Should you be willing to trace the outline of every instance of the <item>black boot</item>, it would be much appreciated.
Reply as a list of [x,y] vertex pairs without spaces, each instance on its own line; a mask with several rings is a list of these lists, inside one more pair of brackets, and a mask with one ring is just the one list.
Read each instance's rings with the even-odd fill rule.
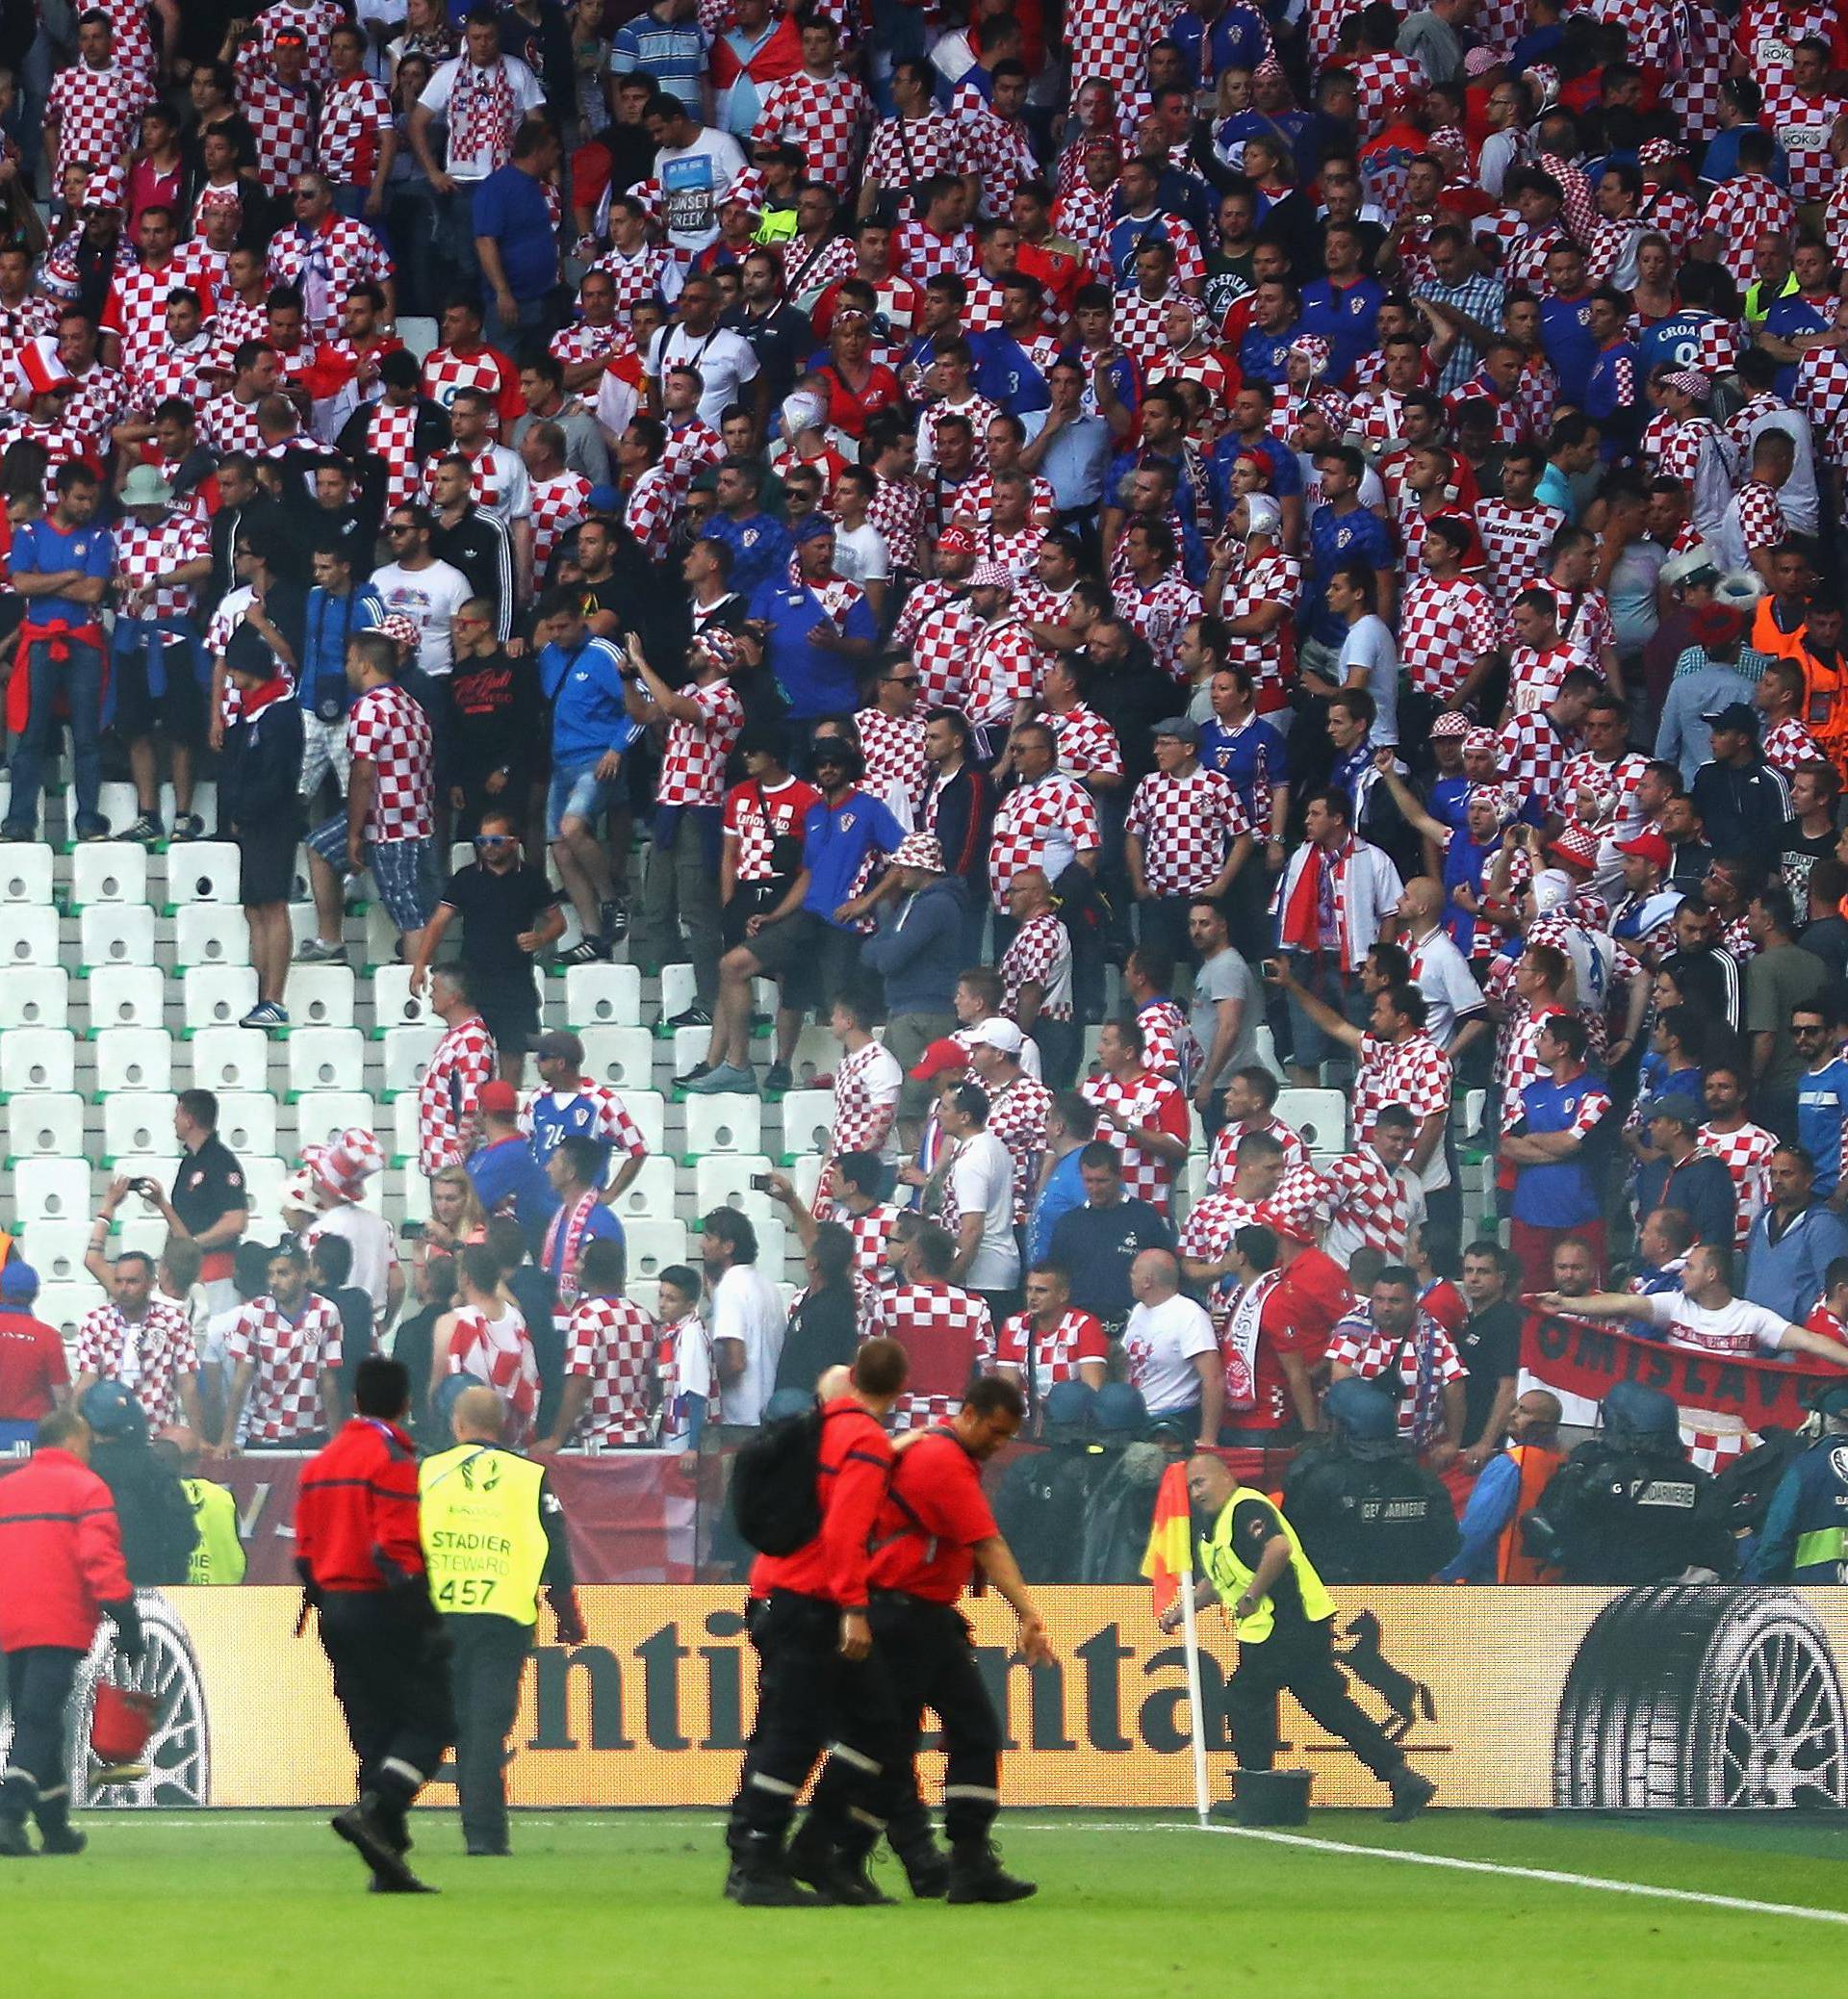
[[1433,1781],[1415,1770],[1407,1763],[1402,1763],[1388,1779],[1393,1801],[1383,1816],[1390,1822],[1406,1822],[1418,1815],[1433,1798],[1437,1787]]
[[87,1835],[69,1824],[69,1800],[67,1792],[55,1797],[41,1800],[35,1813],[41,1836],[43,1853],[54,1856],[73,1856],[86,1851]]
[[355,1847],[371,1867],[373,1877],[372,1892],[409,1893],[437,1892],[417,1879],[402,1856],[409,1844],[401,1816],[375,1793],[364,1793],[357,1805],[336,1815],[330,1823],[337,1835]]
[[35,1851],[27,1832],[24,1818],[9,1814],[0,1815],[0,1858],[35,1858]]
[[911,1894],[917,1899],[940,1899],[946,1894],[950,1879],[949,1858],[937,1844],[927,1829],[920,1838],[914,1833],[905,1836],[903,1845],[892,1840],[893,1851],[905,1872]]
[[745,1834],[733,1844],[732,1864],[725,1888],[726,1897],[745,1907],[803,1908],[820,1906],[820,1898],[796,1884],[787,1867],[778,1834],[754,1831]]
[[1007,1875],[992,1843],[986,1837],[954,1842],[949,1855],[947,1899],[950,1904],[1009,1903],[1032,1897],[1037,1891],[1037,1884]]
[[836,1843],[831,1832],[811,1811],[790,1843],[786,1862],[790,1876],[813,1888],[824,1902],[849,1907],[894,1906],[893,1900],[882,1891],[867,1871],[867,1856],[878,1835],[875,1831],[853,1851]]

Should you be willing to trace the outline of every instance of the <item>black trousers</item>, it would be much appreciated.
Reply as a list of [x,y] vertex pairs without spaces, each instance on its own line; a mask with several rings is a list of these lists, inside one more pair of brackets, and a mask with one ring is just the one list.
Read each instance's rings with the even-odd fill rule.
[[0,1816],[21,1820],[36,1807],[67,1804],[65,1760],[66,1716],[75,1678],[86,1653],[78,1649],[43,1646],[24,1648],[6,1653],[7,1696],[13,1728],[3,1782],[0,1786]]
[[916,1794],[914,1760],[926,1706],[937,1715],[947,1756],[944,1825],[952,1843],[985,1838],[1000,1807],[999,1776],[1004,1729],[977,1665],[968,1623],[955,1607],[898,1593],[876,1594],[869,1607],[877,1658],[903,1725],[902,1750],[884,1792],[882,1816],[902,1818]]
[[447,1615],[444,1622],[454,1644],[451,1668],[456,1724],[455,1756],[461,1822],[468,1846],[501,1847],[507,1842],[507,1820],[503,1771],[505,1741],[514,1724],[522,1677],[533,1642],[534,1627],[490,1614]]
[[398,1825],[455,1734],[450,1677],[442,1625],[415,1620],[381,1592],[329,1592],[320,1602],[319,1628],[359,1767],[359,1792],[374,1794],[387,1820]]
[[838,1652],[840,1610],[830,1602],[780,1591],[752,1607],[750,1634],[759,1659],[757,1709],[730,1819],[732,1844],[745,1834],[780,1839],[790,1822],[799,1794],[824,1750],[829,1757],[812,1796],[811,1809],[837,1832],[851,1822],[868,1826],[874,1838],[883,1828],[884,1814],[872,1811],[899,1747],[895,1708],[876,1660],[850,1662]]
[[1404,1761],[1401,1753],[1348,1695],[1347,1678],[1333,1657],[1330,1623],[1325,1621],[1290,1629],[1280,1626],[1261,1644],[1240,1644],[1237,1668],[1226,1686],[1224,1703],[1239,1768],[1265,1771],[1273,1767],[1278,1746],[1278,1696],[1289,1690],[1312,1718],[1349,1746],[1363,1764],[1384,1781]]

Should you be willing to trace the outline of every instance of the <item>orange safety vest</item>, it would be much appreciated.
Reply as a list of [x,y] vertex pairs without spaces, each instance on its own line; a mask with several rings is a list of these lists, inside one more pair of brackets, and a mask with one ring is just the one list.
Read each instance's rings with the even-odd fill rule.
[[1824,755],[1848,781],[1848,662],[1828,668],[1805,646],[1797,650],[1793,660],[1804,676],[1803,720]]
[[1516,1503],[1502,1533],[1498,1550],[1497,1581],[1502,1584],[1529,1584],[1556,1582],[1558,1571],[1541,1563],[1527,1553],[1518,1531],[1522,1518],[1536,1505],[1550,1478],[1564,1461],[1564,1453],[1535,1445],[1510,1445],[1507,1448],[1519,1466],[1520,1474]]

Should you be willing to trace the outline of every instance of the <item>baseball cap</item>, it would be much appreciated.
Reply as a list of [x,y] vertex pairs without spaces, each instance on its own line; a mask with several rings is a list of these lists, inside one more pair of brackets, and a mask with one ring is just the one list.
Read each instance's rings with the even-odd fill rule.
[[1670,844],[1662,834],[1652,830],[1646,830],[1629,841],[1617,843],[1619,852],[1649,859],[1665,871],[1672,865],[1674,856]]
[[582,1042],[577,1035],[567,1030],[548,1030],[538,1038],[533,1050],[536,1060],[565,1059],[581,1064],[584,1052]]
[[964,1031],[969,1044],[990,1047],[1016,1057],[1022,1050],[1023,1038],[1019,1026],[1003,1016],[992,1016]]
[[1732,731],[1748,734],[1756,741],[1758,737],[1758,725],[1756,713],[1750,705],[1741,701],[1725,704],[1720,709],[1702,715],[1711,730]]
[[930,1043],[917,1064],[909,1071],[911,1080],[928,1083],[946,1073],[961,1071],[967,1067],[967,1055],[962,1046],[952,1038],[943,1038]]
[[1655,1096],[1645,1105],[1643,1115],[1645,1122],[1660,1117],[1671,1120],[1690,1130],[1697,1129],[1701,1120],[1701,1112],[1692,1096],[1678,1091]]
[[518,1094],[512,1084],[500,1079],[495,1079],[482,1086],[478,1093],[478,1107],[483,1113],[506,1115],[515,1113],[518,1107]]
[[39,1279],[35,1268],[15,1258],[0,1269],[0,1299],[15,1301],[28,1300],[36,1297],[39,1289]]
[[1196,726],[1187,717],[1170,717],[1156,724],[1151,732],[1153,738],[1158,739],[1166,737],[1179,741],[1191,747],[1198,746],[1198,731]]

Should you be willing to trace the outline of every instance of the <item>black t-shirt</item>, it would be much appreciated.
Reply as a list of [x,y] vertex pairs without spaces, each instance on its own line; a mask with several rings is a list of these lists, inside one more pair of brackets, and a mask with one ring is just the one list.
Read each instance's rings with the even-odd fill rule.
[[811,1392],[821,1373],[831,1366],[851,1364],[859,1345],[859,1331],[852,1283],[847,1283],[806,1294],[791,1317],[774,1385],[779,1389],[794,1387]]
[[1781,862],[1783,872],[1800,911],[1805,908],[1810,871],[1816,860],[1834,857],[1839,833],[1832,829],[1814,836],[1804,834],[1799,820],[1792,818],[1784,823],[1780,835]]
[[530,979],[531,958],[518,947],[517,936],[534,928],[538,915],[557,902],[558,896],[544,872],[522,862],[500,876],[475,861],[455,872],[445,885],[440,900],[457,912],[464,926],[461,959],[468,970],[485,981],[502,985]]
[[[1267,1545],[1280,1530],[1276,1510],[1268,1500],[1255,1498],[1237,1501],[1232,1512],[1232,1548],[1241,1561],[1255,1572]],[[1269,1593],[1277,1630],[1293,1626],[1299,1628],[1306,1623],[1299,1584],[1293,1566],[1286,1567]]]
[[1502,1380],[1518,1372],[1523,1315],[1514,1303],[1503,1300],[1467,1318],[1455,1341],[1459,1356],[1468,1371],[1463,1442],[1471,1445],[1481,1435]]
[[1133,1303],[1129,1289],[1129,1269],[1136,1255],[1147,1247],[1173,1248],[1174,1237],[1170,1226],[1149,1203],[1129,1197],[1103,1209],[1087,1204],[1067,1212],[1055,1224],[1049,1258],[1069,1270],[1071,1303],[1116,1326],[1126,1320]]
[[248,1193],[241,1167],[231,1150],[214,1135],[207,1138],[197,1150],[181,1158],[169,1196],[171,1206],[189,1235],[195,1238],[209,1231],[225,1214],[248,1208]]

